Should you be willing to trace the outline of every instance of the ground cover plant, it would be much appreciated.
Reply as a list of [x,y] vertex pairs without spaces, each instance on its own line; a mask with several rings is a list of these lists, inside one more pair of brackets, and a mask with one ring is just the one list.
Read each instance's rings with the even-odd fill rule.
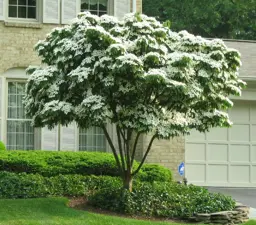
[[220,194],[209,192],[204,188],[191,185],[187,186],[173,183],[154,182],[156,183],[135,183],[133,192],[126,191],[124,192],[122,188],[116,186],[111,188],[101,189],[97,191],[94,195],[89,196],[89,201],[87,202],[95,207],[132,215],[139,215],[153,217],[178,218],[183,219],[188,219],[199,213],[210,213],[233,210],[235,206],[235,201],[230,197]]
[[[0,200],[0,205],[5,207],[0,207],[0,225],[97,225],[101,224],[108,225],[132,225],[130,224],[139,225],[187,225],[188,223],[165,222],[149,221],[143,221],[112,216],[106,215],[101,215],[93,213],[83,211],[79,210],[75,210],[67,207],[68,200],[64,198],[46,198],[44,199],[30,199],[4,200]],[[251,221],[243,225],[255,225],[255,221]]]
[[[138,14],[128,14],[120,21],[113,17],[106,15],[99,17],[86,12],[80,14],[70,25],[54,29],[44,40],[39,42],[35,48],[42,60],[43,66],[28,68],[27,72],[30,76],[26,87],[25,106],[27,115],[31,117],[33,126],[38,127],[48,126],[50,128],[60,124],[65,126],[74,121],[82,128],[88,128],[92,126],[100,127],[104,132],[113,153],[119,174],[123,181],[123,186],[132,192],[132,179],[140,170],[143,165],[155,139],[167,139],[180,135],[188,134],[192,128],[203,132],[213,127],[224,126],[230,126],[231,122],[226,112],[233,104],[228,96],[235,95],[241,95],[241,90],[245,83],[238,78],[238,70],[240,66],[240,55],[235,49],[228,49],[222,40],[207,40],[200,37],[196,37],[184,31],[178,33],[170,31],[167,23],[161,24],[153,18]],[[138,140],[142,134],[150,134],[151,138],[145,150],[141,161],[138,167],[134,167],[135,157],[138,147]],[[115,146],[107,130],[107,122],[116,127],[118,147]]]
[[191,185],[186,186],[171,182],[143,182],[135,180],[133,192],[125,191],[122,187],[122,183],[120,177],[100,176],[61,175],[50,177],[44,177],[39,174],[13,173],[4,171],[0,173],[0,199],[21,198],[27,198],[50,197],[54,196],[81,197],[87,198],[87,203],[97,208],[109,210],[115,212],[136,216],[144,216],[155,217],[188,219],[197,213],[210,213],[227,210],[232,210],[236,204],[234,200],[221,194],[210,193],[204,188]]

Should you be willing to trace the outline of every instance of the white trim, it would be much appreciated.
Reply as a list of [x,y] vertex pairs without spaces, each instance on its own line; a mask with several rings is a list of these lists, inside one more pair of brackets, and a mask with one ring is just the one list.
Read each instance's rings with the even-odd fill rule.
[[1,96],[2,100],[1,98],[1,138],[4,143],[6,143],[6,135],[4,135],[5,133],[5,128],[7,123],[6,122],[6,94],[5,95],[6,91],[6,79],[3,75],[2,77]]
[[137,0],[132,0],[132,4],[133,8],[132,6],[132,11],[133,13],[137,12]]
[[[5,19],[5,13],[6,9],[5,11],[6,7],[5,4],[5,0],[0,0],[0,21]],[[1,13],[1,9],[2,11],[2,16]]]

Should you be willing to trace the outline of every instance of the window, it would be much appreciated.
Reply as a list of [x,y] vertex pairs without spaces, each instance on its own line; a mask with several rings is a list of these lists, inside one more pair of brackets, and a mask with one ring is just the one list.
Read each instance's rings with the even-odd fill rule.
[[8,17],[11,18],[16,18],[31,19],[35,19],[37,18],[37,14],[36,10],[37,6],[37,0],[7,0],[9,1],[8,8]]
[[80,129],[79,132],[79,150],[82,151],[106,151],[106,139],[104,133],[102,129],[98,127],[92,127],[88,129]]
[[25,82],[8,82],[8,103],[7,110],[8,108],[7,115],[7,149],[14,150],[30,150],[34,149],[34,128],[30,124],[31,120],[25,116],[25,112],[23,103],[22,103],[25,92]]
[[107,14],[107,8],[108,0],[81,0],[81,11],[89,11],[93,14],[100,16],[104,14]]

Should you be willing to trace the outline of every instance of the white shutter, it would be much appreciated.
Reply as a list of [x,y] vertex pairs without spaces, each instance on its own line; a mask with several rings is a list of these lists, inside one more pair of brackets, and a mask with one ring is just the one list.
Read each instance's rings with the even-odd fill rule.
[[108,15],[114,16],[114,0],[108,0],[107,11]]
[[60,149],[66,151],[75,151],[76,149],[77,132],[77,128],[75,123],[73,123],[66,127],[65,126],[61,128],[61,136],[60,145]]
[[67,24],[71,22],[77,15],[80,10],[80,0],[62,0],[62,4],[61,9],[62,16],[61,23],[63,24]]
[[43,0],[43,23],[48,23],[59,24],[60,22],[60,0]]
[[0,20],[4,20],[4,0],[0,0]]
[[115,16],[119,19],[123,18],[123,17],[126,13],[130,13],[130,0],[117,0],[115,1],[114,12],[114,16]]
[[58,126],[57,126],[53,128],[55,129],[50,130],[46,127],[42,128],[42,132],[41,145],[41,149],[44,150],[58,150]]

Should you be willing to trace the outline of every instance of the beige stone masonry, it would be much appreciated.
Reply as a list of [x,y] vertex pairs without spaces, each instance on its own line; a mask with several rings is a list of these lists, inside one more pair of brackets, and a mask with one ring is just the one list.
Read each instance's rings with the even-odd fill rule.
[[[19,24],[11,23],[5,24],[4,22],[0,22],[0,75],[6,71],[11,68],[20,67],[25,68],[30,65],[36,65],[40,64],[40,61],[36,54],[33,50],[34,45],[40,40],[44,39],[47,33],[48,33],[57,25],[28,24],[24,24],[17,23]],[[23,27],[26,25],[26,28]]]
[[[158,164],[165,166],[170,169],[173,173],[174,179],[177,180],[182,180],[182,179],[178,173],[178,165],[185,160],[185,142],[184,137],[178,137],[168,140],[156,140],[154,141],[150,152],[146,160],[147,163]],[[143,139],[143,152],[145,153],[147,147],[150,140],[151,136],[144,136]]]

